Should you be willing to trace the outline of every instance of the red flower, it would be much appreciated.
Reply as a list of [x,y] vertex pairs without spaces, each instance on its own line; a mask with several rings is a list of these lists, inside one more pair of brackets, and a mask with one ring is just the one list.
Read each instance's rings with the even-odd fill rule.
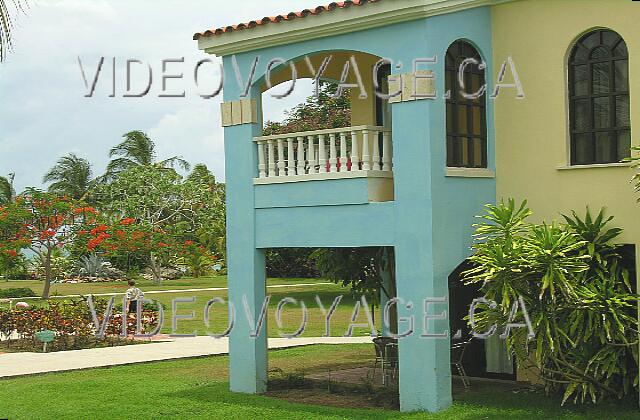
[[8,250],[4,252],[12,258],[18,257],[16,256],[18,255],[17,251],[13,250]]
[[126,218],[122,220],[121,219],[120,224],[124,226],[128,226],[133,224],[135,223],[135,219],[131,218]]
[[105,232],[108,230],[108,226],[107,226],[103,224],[91,230],[91,234],[94,235],[96,235],[100,233]]
[[76,215],[78,215],[82,213],[88,213],[97,214],[97,211],[92,207],[80,207],[82,208],[78,208],[74,209],[73,213]]
[[186,242],[185,240],[185,245],[188,246],[190,246],[196,244],[192,241],[188,240]]
[[163,247],[168,247],[169,245],[165,243],[161,242],[160,241],[157,245],[157,246],[162,248]]
[[50,229],[40,233],[39,239],[41,240],[45,240],[53,238],[56,234],[56,232]]
[[101,245],[104,240],[98,237],[93,239],[88,242],[87,247],[90,251],[94,251],[97,247]]

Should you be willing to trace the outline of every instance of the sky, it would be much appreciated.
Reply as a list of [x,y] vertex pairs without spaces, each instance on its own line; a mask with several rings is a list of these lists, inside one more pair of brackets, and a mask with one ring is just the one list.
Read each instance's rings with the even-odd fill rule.
[[[191,75],[198,60],[209,57],[198,49],[192,36],[195,32],[318,5],[318,0],[245,0],[232,2],[220,0],[29,0],[28,10],[15,16],[14,47],[7,60],[0,64],[0,176],[16,173],[15,185],[18,192],[29,186],[42,187],[42,177],[61,156],[73,152],[92,161],[95,174],[101,174],[108,163],[108,150],[122,140],[122,135],[133,130],[143,130],[156,142],[158,159],[179,155],[191,162],[207,164],[220,181],[224,181],[224,156],[223,133],[220,122],[220,96],[209,100],[202,99],[198,94],[214,91],[219,79],[213,65],[203,68],[200,85],[196,86]],[[185,73],[184,80],[169,81],[169,92],[185,91],[186,98],[160,98],[162,59],[183,58],[185,63],[169,64],[168,70]],[[301,101],[308,93],[303,87],[287,100],[265,102],[265,119],[282,120],[285,111]],[[131,65],[132,93],[143,91],[148,75],[146,65],[152,66],[153,81],[149,94],[141,98],[125,98],[127,59],[141,60],[144,64]],[[101,58],[106,58],[93,95],[89,99],[78,60],[82,61],[86,77],[91,84]],[[112,61],[115,56],[116,97],[112,97]]]

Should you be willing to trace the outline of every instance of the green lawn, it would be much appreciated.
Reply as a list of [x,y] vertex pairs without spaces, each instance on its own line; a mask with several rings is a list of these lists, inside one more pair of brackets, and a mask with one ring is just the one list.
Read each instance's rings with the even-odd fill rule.
[[[174,280],[166,280],[160,285],[155,285],[151,280],[138,280],[136,285],[144,291],[194,289],[227,287],[227,280],[226,276],[219,276],[217,277],[185,278]],[[51,289],[51,296],[61,295],[62,296],[71,295],[109,293],[124,293],[128,287],[127,282],[123,281],[121,282],[97,283],[65,284],[52,284]],[[40,294],[43,289],[43,282],[39,281],[26,281],[12,280],[8,281],[0,280],[0,289],[17,288],[31,288],[35,293]],[[326,280],[314,279],[268,279],[267,284],[271,285],[327,282]]]
[[[154,363],[20,378],[0,381],[0,418],[21,419],[86,418],[97,419],[208,418],[243,419],[265,418],[312,419],[378,418],[383,419],[412,418],[437,419],[557,419],[601,418],[632,419],[638,418],[638,410],[621,404],[606,404],[597,408],[559,407],[558,400],[545,398],[539,394],[497,392],[485,386],[483,391],[472,391],[458,395],[452,409],[436,415],[420,414],[400,414],[394,411],[374,409],[348,409],[298,404],[268,397],[232,394],[228,390],[228,357],[211,357],[206,358]],[[361,345],[317,346],[269,352],[270,366],[289,371],[303,370],[309,372],[326,370],[338,361],[347,366],[370,361],[372,348]]]
[[[308,309],[308,323],[302,337],[322,336],[325,332],[325,319],[315,299],[316,295],[320,297],[325,308],[329,307],[337,296],[344,296],[340,304],[332,317],[331,328],[331,336],[344,336],[350,324],[355,302],[350,293],[350,289],[334,284],[324,284],[327,280],[315,279],[269,279],[267,285],[313,284],[305,287],[268,288],[268,294],[272,296],[270,300],[267,323],[269,336],[276,337],[281,335],[276,323],[276,309],[281,299],[288,297],[304,302]],[[211,324],[208,329],[204,322],[204,310],[208,301],[215,297],[228,298],[227,290],[213,291],[185,292],[155,294],[147,294],[146,297],[163,303],[166,307],[163,334],[172,334],[172,300],[195,298],[195,303],[178,303],[176,313],[183,315],[194,314],[194,320],[179,320],[176,333],[189,334],[205,335],[209,332],[219,333],[227,329],[228,313],[225,307],[216,304],[209,312]],[[224,288],[227,284],[226,277],[186,279],[166,281],[160,286],[154,285],[150,282],[141,282],[139,286],[146,292],[153,290],[172,290],[195,289],[218,287]],[[119,283],[72,284],[53,285],[53,292],[59,295],[75,295],[95,293],[122,293],[129,287],[123,282]],[[283,311],[283,333],[292,333],[298,329],[302,318],[302,310],[298,307],[287,305]],[[0,288],[17,287],[30,287],[36,291],[40,291],[42,286],[41,282],[10,281],[0,283]],[[246,317],[243,306],[236,309],[236,322],[245,322]],[[353,330],[355,336],[369,335],[371,331],[365,328],[357,328]],[[362,309],[356,323],[367,324],[366,315]],[[40,305],[43,301],[29,300],[31,304]],[[376,313],[373,318],[378,318]]]
[[[320,297],[326,309],[339,294],[344,296],[332,317],[331,324],[331,336],[341,336],[345,334],[348,328],[354,308],[355,302],[351,296],[349,290],[338,285],[317,285],[312,287],[277,289],[269,289],[268,293],[272,296],[269,305],[267,326],[270,337],[279,337],[279,330],[276,323],[277,306],[281,299],[288,297],[304,302],[308,310],[308,320],[307,327],[302,335],[308,337],[315,337],[323,335],[325,331],[325,319],[315,300],[316,295]],[[195,320],[179,320],[177,333],[206,335],[208,331],[219,333],[225,330],[228,324],[228,313],[226,307],[219,305],[214,306],[210,311],[211,326],[208,330],[204,323],[204,308],[209,299],[216,297],[228,298],[226,291],[204,292],[155,295],[153,298],[163,302],[167,307],[163,332],[171,333],[172,299],[196,297],[196,303],[179,303],[177,307],[177,313],[181,315],[190,315],[193,311],[195,315]],[[282,312],[283,332],[292,333],[298,329],[302,319],[302,312],[300,308],[292,305],[286,305]],[[236,309],[236,321],[246,323],[246,317],[243,306]],[[365,328],[355,328],[354,335],[370,335],[370,331]],[[356,323],[366,323],[366,314],[361,310]]]

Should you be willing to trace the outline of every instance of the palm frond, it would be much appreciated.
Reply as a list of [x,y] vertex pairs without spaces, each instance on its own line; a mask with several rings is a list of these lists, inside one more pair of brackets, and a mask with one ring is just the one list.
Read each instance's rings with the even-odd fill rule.
[[116,157],[121,157],[126,158],[140,165],[151,165],[155,160],[155,144],[143,131],[131,131],[123,136],[125,140],[111,149],[109,155],[111,158]]
[[4,177],[0,177],[0,204],[10,203],[14,194],[13,188],[11,183],[8,179]]
[[175,156],[170,158],[169,158],[157,163],[156,166],[163,168],[169,167],[175,169],[176,166],[186,171],[190,170],[191,166],[189,162],[179,156]]
[[61,157],[50,171],[43,176],[43,183],[51,183],[48,191],[66,195],[79,199],[85,196],[93,184],[93,173],[90,162],[72,153],[71,154]]
[[0,0],[0,62],[5,60],[9,52],[12,48],[12,35],[14,28],[14,20],[11,14],[25,13],[28,6],[27,0],[12,0],[10,5],[6,0]]

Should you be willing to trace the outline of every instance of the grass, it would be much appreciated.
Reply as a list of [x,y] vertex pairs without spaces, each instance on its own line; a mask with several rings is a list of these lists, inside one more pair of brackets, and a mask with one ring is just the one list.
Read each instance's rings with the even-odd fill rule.
[[[350,293],[350,289],[334,284],[324,284],[327,280],[317,279],[269,279],[267,285],[280,285],[310,284],[313,286],[277,288],[268,288],[268,294],[272,296],[269,305],[267,328],[270,337],[279,337],[281,332],[291,334],[299,328],[302,315],[301,309],[292,305],[285,306],[282,315],[282,332],[276,324],[276,312],[278,304],[286,296],[304,302],[308,310],[308,324],[301,337],[315,337],[325,335],[325,319],[315,299],[316,295],[320,297],[325,308],[329,307],[337,296],[344,296],[340,304],[332,317],[331,336],[341,336],[346,334],[355,306],[355,302]],[[219,333],[227,329],[228,321],[228,310],[220,305],[216,305],[209,311],[210,319],[210,327],[204,324],[204,310],[208,301],[215,297],[228,298],[227,290],[214,291],[184,292],[156,294],[147,294],[147,298],[159,301],[166,307],[163,334],[172,334],[173,299],[195,299],[195,303],[178,303],[176,313],[180,315],[193,315],[193,320],[180,320],[175,333],[205,335],[209,332]],[[223,288],[227,286],[226,277],[213,277],[215,278],[185,279],[166,281],[159,287],[151,282],[140,282],[139,287],[146,292],[153,290],[173,290],[196,289],[218,287]],[[55,284],[53,291],[59,295],[84,295],[94,293],[123,293],[128,287],[125,282],[120,283],[72,284]],[[37,291],[41,290],[41,282],[21,281],[0,282],[0,288],[19,287],[30,287]],[[243,322],[246,316],[242,306],[236,309],[236,322]],[[353,336],[361,336],[371,334],[367,328],[354,328]],[[367,324],[365,312],[361,310],[356,323]],[[32,305],[41,305],[43,301],[29,300]],[[119,303],[121,298],[116,298]],[[376,313],[373,318],[378,318]]]
[[[136,281],[138,287],[145,291],[154,291],[209,288],[222,288],[227,287],[227,280],[226,276],[218,276],[216,277],[210,277],[192,278],[188,277],[176,280],[166,280],[160,285],[153,284],[153,281],[144,279]],[[116,293],[124,293],[128,287],[126,280],[119,282],[67,284],[51,284],[51,296],[81,295],[85,294]],[[44,285],[42,281],[32,280],[12,280],[6,281],[0,280],[0,289],[19,288],[31,288],[36,294],[41,295]],[[314,279],[268,279],[267,285],[273,285],[326,282],[326,280]]]
[[[304,301],[308,311],[308,318],[307,327],[301,336],[306,337],[313,337],[322,336],[325,332],[325,320],[319,307],[315,301],[316,296],[320,297],[325,308],[329,307],[337,295],[344,295],[343,299],[333,315],[331,322],[331,336],[343,336],[347,331],[355,305],[355,300],[349,295],[349,290],[338,285],[318,285],[312,287],[277,289],[272,289],[268,291],[271,296],[268,313],[268,333],[270,337],[280,337],[280,330],[276,323],[276,315],[278,303],[285,297],[290,297],[300,301]],[[219,305],[213,307],[210,311],[210,329],[204,325],[204,308],[209,299],[216,297],[227,298],[227,292],[196,292],[198,293],[162,295],[153,297],[167,306],[164,333],[171,333],[172,299],[177,297],[196,298],[196,303],[179,303],[176,314],[189,315],[193,312],[196,317],[192,320],[179,320],[177,332],[183,334],[195,333],[199,335],[206,335],[208,331],[220,333],[225,330],[228,324],[228,312],[226,308]],[[302,312],[300,308],[288,304],[282,311],[282,333],[292,333],[298,329],[302,318]],[[236,322],[246,322],[243,306],[236,309]],[[357,328],[353,330],[355,336],[369,335],[371,331],[364,328]],[[357,319],[357,323],[366,323],[366,316],[362,310]]]
[[[315,405],[308,405],[262,396],[232,394],[228,390],[228,357],[210,357],[205,358],[144,364],[19,378],[0,381],[0,418],[21,419],[87,418],[98,419],[207,418],[245,419],[250,418],[326,419],[554,419],[604,418],[633,419],[638,417],[637,409],[631,405],[605,404],[600,407],[559,407],[559,400],[528,393],[498,392],[490,387],[480,391],[461,393],[451,409],[434,415],[422,413],[402,414],[392,410],[339,408]],[[338,346],[314,346],[269,352],[270,367],[290,371],[319,371],[371,361],[372,346],[354,345]]]

